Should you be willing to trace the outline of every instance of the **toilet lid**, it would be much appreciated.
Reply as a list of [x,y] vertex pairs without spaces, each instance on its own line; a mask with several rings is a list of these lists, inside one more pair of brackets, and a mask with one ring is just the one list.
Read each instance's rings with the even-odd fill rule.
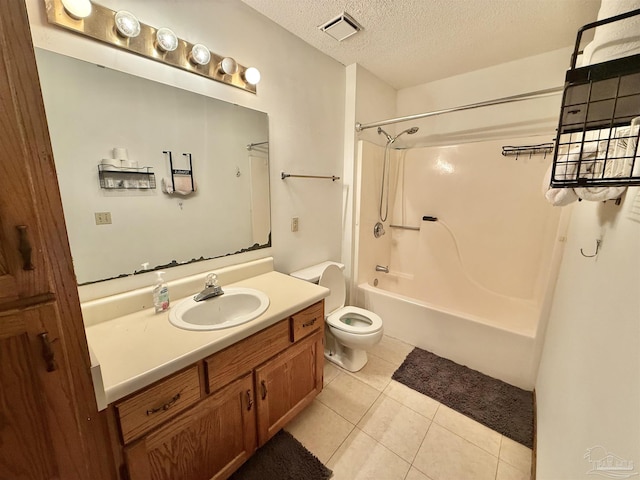
[[327,316],[334,312],[345,305],[346,292],[345,281],[342,272],[338,266],[332,264],[326,267],[320,277],[318,284],[331,290],[329,295],[325,300],[325,310]]
[[368,334],[375,333],[383,328],[382,320],[376,313],[354,306],[348,306],[340,309],[327,317],[326,322],[330,327],[347,332],[357,334]]

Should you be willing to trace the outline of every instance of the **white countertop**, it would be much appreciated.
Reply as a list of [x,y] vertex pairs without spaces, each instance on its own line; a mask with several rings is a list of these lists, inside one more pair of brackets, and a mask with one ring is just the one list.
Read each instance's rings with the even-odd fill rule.
[[[168,311],[155,315],[153,308],[132,313],[87,327],[86,332],[90,349],[99,363],[106,403],[111,403],[261,330],[276,323],[324,298],[329,294],[329,289],[273,271],[224,286],[245,287],[261,290],[268,295],[270,302],[268,309],[256,319],[245,324],[223,330],[205,331],[190,331],[177,328],[170,323]],[[173,307],[182,299],[172,299]],[[97,398],[103,393],[96,391]]]

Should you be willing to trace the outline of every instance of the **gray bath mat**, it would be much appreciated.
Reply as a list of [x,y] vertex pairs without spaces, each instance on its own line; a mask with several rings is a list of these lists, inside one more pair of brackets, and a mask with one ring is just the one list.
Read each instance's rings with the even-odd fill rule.
[[533,396],[532,392],[521,389],[416,347],[393,375],[393,379],[444,404],[449,407],[512,439],[530,448],[533,448]]
[[328,480],[333,472],[323,464],[288,432],[281,430],[263,446],[237,471],[228,480]]

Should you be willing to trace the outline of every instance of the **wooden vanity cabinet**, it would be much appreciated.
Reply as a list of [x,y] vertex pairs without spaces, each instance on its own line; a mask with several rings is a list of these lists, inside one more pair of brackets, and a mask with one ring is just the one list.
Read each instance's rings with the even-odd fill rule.
[[303,409],[312,402],[316,395],[321,392],[323,383],[323,366],[324,362],[323,331],[318,331],[311,336],[301,341],[273,359],[266,362],[255,370],[256,393],[258,397],[258,435],[259,445],[263,445]]
[[[218,352],[190,367],[128,397],[112,407],[119,429],[124,461],[129,480],[193,480],[226,479],[246,461],[258,447],[265,443],[319,394],[323,384],[323,342],[324,310],[322,301]],[[195,397],[194,371],[201,371],[200,398]],[[147,415],[147,411],[157,411],[167,417],[154,417],[155,412]],[[188,397],[191,404],[179,403]],[[183,408],[176,415],[172,408]],[[302,328],[305,334],[293,335]]]
[[125,456],[131,480],[186,480],[225,479],[252,455],[256,448],[255,411],[255,403],[253,393],[253,379],[251,374],[247,374],[199,402],[196,406],[179,415],[131,446],[125,448]]
[[115,475],[111,460],[105,417],[98,413],[91,377],[89,355],[50,142],[26,10],[25,1],[1,1],[0,6],[0,139],[0,319],[0,479],[113,479]]

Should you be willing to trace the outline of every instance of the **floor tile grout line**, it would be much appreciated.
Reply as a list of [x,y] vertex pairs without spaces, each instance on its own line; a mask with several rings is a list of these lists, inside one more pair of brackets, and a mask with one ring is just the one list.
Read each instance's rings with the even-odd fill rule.
[[[391,381],[382,393],[400,403],[404,406],[427,419],[432,421],[441,403],[433,398],[419,392],[411,389],[405,385],[392,379]],[[426,416],[417,410],[397,399],[396,399],[387,393],[385,393],[391,385],[391,382],[395,382],[409,389],[413,392],[422,396],[429,399],[437,404],[436,410],[431,418]]]
[[334,455],[338,452],[341,447],[346,441],[357,427],[349,422],[352,426],[352,427],[349,432],[336,448],[331,454],[327,460],[325,466],[329,464]]
[[[500,450],[502,443],[502,439],[503,435],[496,431],[491,429],[488,429],[493,432],[497,433],[501,436],[500,443],[498,451],[498,456],[489,451],[485,448],[464,437],[441,423],[435,420],[437,412],[437,410],[432,421],[444,429],[468,442],[493,456],[499,459]],[[439,404],[442,405],[444,404]],[[439,411],[439,406],[438,409]]]
[[[321,398],[316,398],[318,402],[322,403],[322,405],[323,405],[331,410],[339,416],[349,423],[354,426],[358,426],[357,425],[366,414],[382,393],[376,389],[374,389],[378,394],[371,405],[366,409],[364,414],[360,416],[360,417],[357,422],[354,423],[329,405],[323,402]],[[369,386],[371,385],[366,385]]]

